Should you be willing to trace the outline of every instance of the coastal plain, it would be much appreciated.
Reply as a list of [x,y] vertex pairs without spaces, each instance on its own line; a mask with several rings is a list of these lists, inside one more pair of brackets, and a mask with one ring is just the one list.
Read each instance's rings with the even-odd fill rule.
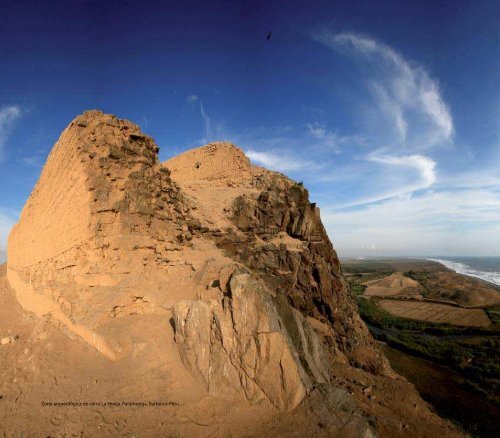
[[424,399],[430,402],[439,414],[452,420],[473,436],[482,437],[495,436],[497,427],[496,419],[500,413],[500,355],[500,287],[488,281],[458,273],[435,261],[409,258],[386,259],[342,260],[343,270],[353,295],[357,301],[360,314],[394,369],[415,385]]

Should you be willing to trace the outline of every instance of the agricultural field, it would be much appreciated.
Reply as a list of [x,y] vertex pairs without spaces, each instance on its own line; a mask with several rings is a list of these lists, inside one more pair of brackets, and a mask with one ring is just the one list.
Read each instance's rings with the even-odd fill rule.
[[346,279],[352,285],[360,284],[368,286],[365,292],[366,296],[420,295],[425,298],[447,302],[453,302],[463,306],[480,307],[484,308],[500,306],[500,287],[482,280],[457,273],[436,262],[422,259],[379,259],[375,260],[342,260],[342,266]]
[[395,272],[394,266],[390,263],[376,261],[354,260],[346,260],[342,261],[342,265],[344,276],[351,285],[359,285],[368,281],[379,279],[387,276]]
[[440,323],[447,323],[453,325],[475,327],[482,327],[486,328],[491,326],[491,322],[486,313],[483,309],[468,309],[442,304],[424,302],[397,300],[381,300],[377,302],[383,309],[396,316],[404,318]]
[[500,306],[498,302],[500,288],[484,281],[456,273],[433,261],[402,259],[358,260],[343,262],[343,269],[357,303],[360,315],[376,339],[401,352],[426,359],[439,364],[442,370],[450,369],[459,374],[465,385],[482,399],[500,405]]

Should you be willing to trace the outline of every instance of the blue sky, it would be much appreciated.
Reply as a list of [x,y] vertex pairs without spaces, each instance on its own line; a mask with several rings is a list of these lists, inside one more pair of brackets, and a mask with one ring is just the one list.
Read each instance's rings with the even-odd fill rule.
[[[213,140],[230,140],[242,147],[254,162],[281,171],[305,183],[322,212],[323,220],[340,256],[420,255],[500,255],[500,34],[498,1],[262,1],[256,2],[84,1],[0,1],[0,260],[5,258],[6,239],[39,175],[47,155],[65,126],[82,111],[95,108],[132,120],[158,141],[161,160]],[[265,38],[272,29],[271,41]]]

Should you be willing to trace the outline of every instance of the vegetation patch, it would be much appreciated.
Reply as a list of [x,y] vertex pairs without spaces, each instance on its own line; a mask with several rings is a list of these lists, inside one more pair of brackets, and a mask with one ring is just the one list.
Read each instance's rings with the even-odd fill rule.
[[424,271],[418,271],[410,270],[404,273],[404,275],[416,281],[421,285],[425,292],[424,291],[423,295],[426,296],[429,290],[428,285],[428,273]]
[[496,329],[500,329],[500,306],[495,306],[497,307],[486,308],[485,310],[492,323],[495,327]]
[[363,295],[365,290],[366,290],[366,286],[361,284],[355,284],[351,285],[351,292],[356,296],[358,296]]
[[362,318],[369,326],[374,337],[397,349],[432,360],[455,370],[462,374],[472,387],[495,402],[500,403],[495,394],[499,394],[500,387],[498,377],[500,373],[500,363],[498,359],[498,353],[500,346],[500,340],[495,330],[471,327],[460,327],[448,324],[406,319],[391,314],[377,305],[377,300],[357,296],[357,301],[360,314]]

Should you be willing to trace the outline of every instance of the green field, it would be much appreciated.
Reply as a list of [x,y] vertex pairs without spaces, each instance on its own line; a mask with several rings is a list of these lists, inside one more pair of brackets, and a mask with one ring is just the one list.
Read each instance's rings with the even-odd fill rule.
[[[343,267],[352,295],[356,299],[361,317],[367,324],[375,338],[393,347],[411,354],[426,358],[455,370],[463,376],[468,385],[474,389],[484,397],[500,404],[500,362],[499,358],[500,344],[500,307],[485,308],[488,316],[494,324],[494,328],[461,327],[448,324],[402,318],[391,314],[377,305],[377,299],[363,297],[366,286],[359,283],[374,275],[389,275],[396,271],[391,263],[386,261],[357,261]],[[426,288],[427,273],[414,269],[409,269],[402,272]]]

